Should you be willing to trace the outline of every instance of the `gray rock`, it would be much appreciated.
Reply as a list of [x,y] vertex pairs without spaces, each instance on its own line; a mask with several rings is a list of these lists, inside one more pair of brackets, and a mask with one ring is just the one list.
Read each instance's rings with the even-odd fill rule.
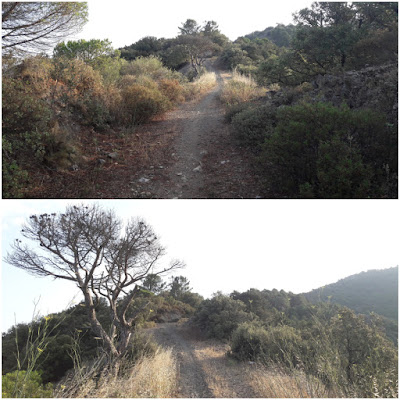
[[149,179],[145,177],[142,177],[138,179],[138,182],[141,183],[146,183],[150,182],[150,179]]
[[118,154],[115,152],[111,153],[109,153],[108,152],[107,157],[109,157],[109,158],[114,160],[118,158]]

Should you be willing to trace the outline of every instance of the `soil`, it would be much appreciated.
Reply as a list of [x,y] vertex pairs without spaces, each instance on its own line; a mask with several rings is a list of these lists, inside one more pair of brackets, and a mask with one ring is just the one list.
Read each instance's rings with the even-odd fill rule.
[[213,90],[197,100],[185,103],[176,109],[145,124],[136,128],[134,132],[117,131],[98,133],[93,130],[81,133],[83,144],[80,150],[83,162],[71,171],[58,171],[49,169],[36,174],[31,190],[25,196],[33,198],[208,198],[257,198],[266,197],[259,177],[251,166],[253,157],[233,142],[228,125],[224,121],[224,109],[218,98],[224,83],[230,76],[208,65],[217,75],[217,84]]
[[172,348],[178,363],[179,373],[178,392],[176,397],[187,398],[247,398],[258,397],[247,380],[248,368],[252,367],[236,361],[227,356],[228,346],[215,340],[206,340],[200,336],[186,323],[160,323],[156,327],[147,330],[161,346]]

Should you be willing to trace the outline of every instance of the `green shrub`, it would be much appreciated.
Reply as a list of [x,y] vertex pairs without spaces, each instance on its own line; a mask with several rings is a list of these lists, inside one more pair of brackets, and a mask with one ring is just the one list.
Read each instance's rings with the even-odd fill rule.
[[27,182],[28,176],[27,172],[22,169],[13,158],[14,156],[12,146],[10,142],[3,136],[2,141],[2,158],[3,162],[2,175],[2,198],[18,198],[22,197],[22,190]]
[[327,198],[348,198],[393,196],[394,192],[388,195],[387,181],[390,176],[397,176],[397,155],[393,151],[393,145],[397,140],[387,125],[383,115],[370,110],[352,110],[344,106],[340,108],[325,103],[303,104],[278,109],[276,127],[271,135],[266,136],[259,162],[269,173],[276,190],[287,196]]
[[299,351],[302,341],[300,334],[293,328],[289,326],[281,326],[265,328],[260,325],[253,322],[247,322],[239,325],[233,333],[231,343],[231,350],[233,355],[241,360],[257,361],[266,364],[277,364],[290,368],[295,367],[298,363],[300,359]]
[[260,361],[263,362],[268,358],[268,349],[267,345],[269,337],[268,332],[259,324],[250,323],[246,323],[240,324],[233,333],[231,341],[231,351],[234,356],[240,360]]
[[51,116],[51,110],[47,102],[35,93],[35,89],[31,85],[27,84],[20,78],[7,78],[3,77],[2,82],[2,134],[11,141],[19,135],[28,132],[37,131],[43,131],[47,129]]
[[128,352],[127,356],[131,361],[135,362],[145,357],[150,357],[156,354],[158,347],[157,343],[155,342],[153,337],[148,335],[144,333],[138,332],[136,331],[132,336],[130,342],[130,349]]
[[41,377],[39,371],[33,371],[28,374],[26,371],[20,370],[22,371],[15,371],[2,376],[2,398],[49,398],[53,397],[53,387],[51,383],[44,385],[43,386]]
[[180,299],[181,302],[187,304],[195,309],[198,309],[204,300],[204,298],[200,295],[196,293],[190,292],[187,292],[183,293]]
[[170,106],[169,100],[156,88],[152,89],[138,84],[135,84],[122,89],[122,98],[124,110],[124,118],[128,124],[140,124],[149,121],[154,116],[167,110]]
[[143,75],[148,76],[157,81],[163,79],[179,79],[180,75],[182,75],[177,72],[175,72],[163,66],[162,62],[159,58],[152,56],[147,57],[140,57],[123,66],[121,70],[121,75],[131,75],[138,76]]
[[233,332],[240,323],[256,319],[256,317],[251,313],[246,312],[246,305],[241,301],[232,299],[221,294],[217,294],[214,298],[203,301],[193,318],[193,322],[210,337],[214,337],[220,339],[229,339]]
[[2,177],[3,175],[3,197],[11,198],[20,197],[22,188],[26,183],[27,178],[26,165],[31,167],[44,161],[46,143],[49,136],[49,123],[52,116],[52,112],[50,106],[41,96],[41,91],[34,85],[26,82],[20,78],[9,78],[3,77],[2,82],[2,136],[3,146],[2,150],[3,164]]
[[[371,185],[372,173],[371,168],[364,164],[361,156],[357,150],[349,146],[336,137],[327,142],[321,142],[319,145],[319,153],[316,167],[317,173],[318,188],[316,193],[319,197],[338,198],[360,198],[368,196]],[[304,183],[300,188],[300,193],[301,197],[308,197],[303,195]]]
[[242,111],[234,115],[231,122],[233,129],[233,134],[239,144],[248,147],[254,152],[258,152],[261,145],[267,137],[271,135],[273,130],[273,126],[275,121],[275,110],[266,106],[257,106],[251,107],[252,106],[246,108]]

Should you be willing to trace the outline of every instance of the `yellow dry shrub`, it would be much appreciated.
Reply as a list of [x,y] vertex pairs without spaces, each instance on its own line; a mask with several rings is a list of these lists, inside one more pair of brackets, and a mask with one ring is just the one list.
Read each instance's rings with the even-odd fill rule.
[[119,79],[117,83],[117,87],[121,89],[125,88],[134,84],[137,83],[137,77],[133,75],[124,75]]
[[222,102],[228,105],[233,105],[249,101],[260,97],[265,94],[265,89],[258,86],[254,80],[250,76],[246,76],[234,71],[233,74],[232,79],[226,83],[222,91],[220,98]]
[[185,90],[185,99],[194,99],[199,97],[203,95],[213,89],[217,84],[216,74],[213,72],[208,72],[203,74],[198,78],[194,81],[186,85]]
[[180,84],[178,80],[172,79],[162,79],[159,83],[159,89],[162,94],[168,98],[171,102],[172,103],[176,104],[184,101],[184,89]]
[[171,105],[168,99],[156,88],[150,88],[137,84],[133,84],[133,85],[123,88],[121,92],[122,97],[123,117],[124,122],[128,124],[138,124],[146,122],[156,115],[166,111]]
[[53,81],[51,78],[51,75],[54,69],[53,64],[49,58],[44,57],[40,56],[25,58],[19,67],[19,72],[18,77],[28,86],[31,91],[42,98],[47,97],[50,93],[51,85]]

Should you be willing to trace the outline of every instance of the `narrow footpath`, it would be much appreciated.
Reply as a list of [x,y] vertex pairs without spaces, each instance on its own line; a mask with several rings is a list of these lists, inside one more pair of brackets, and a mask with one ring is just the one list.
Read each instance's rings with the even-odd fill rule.
[[174,323],[163,323],[146,331],[153,336],[157,343],[165,347],[171,347],[178,362],[179,374],[178,390],[177,397],[184,398],[251,398],[258,397],[247,379],[247,365],[230,359],[226,355],[228,347],[223,343],[213,340],[206,340],[196,337],[196,333],[188,324]]

